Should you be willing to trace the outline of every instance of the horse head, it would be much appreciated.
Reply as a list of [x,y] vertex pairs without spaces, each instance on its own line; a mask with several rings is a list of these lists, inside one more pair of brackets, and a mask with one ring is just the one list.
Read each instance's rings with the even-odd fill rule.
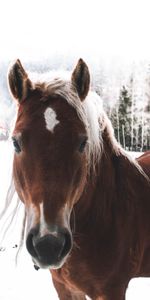
[[18,59],[11,67],[8,74],[8,82],[10,91],[17,104],[17,117],[12,137],[14,148],[13,174],[16,190],[21,200],[25,206],[27,218],[27,232],[26,243],[27,249],[36,265],[42,268],[58,268],[62,266],[69,254],[72,248],[72,235],[70,227],[70,217],[74,206],[78,201],[83,191],[87,176],[88,169],[87,154],[89,150],[88,139],[88,127],[83,107],[83,103],[89,91],[90,77],[88,68],[84,61],[80,59],[69,79],[65,80],[56,77],[46,82],[33,81],[23,67]]

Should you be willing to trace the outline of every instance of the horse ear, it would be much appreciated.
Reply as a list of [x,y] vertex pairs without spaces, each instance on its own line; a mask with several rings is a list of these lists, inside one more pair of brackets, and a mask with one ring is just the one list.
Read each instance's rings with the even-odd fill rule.
[[8,74],[8,82],[10,90],[14,98],[18,100],[18,102],[20,102],[26,98],[28,94],[30,89],[32,88],[32,84],[19,59],[17,59],[15,63],[10,67]]
[[90,84],[90,75],[88,67],[85,62],[81,59],[80,58],[72,74],[72,80],[73,86],[74,84],[76,88],[79,96],[82,102],[84,100],[88,93]]

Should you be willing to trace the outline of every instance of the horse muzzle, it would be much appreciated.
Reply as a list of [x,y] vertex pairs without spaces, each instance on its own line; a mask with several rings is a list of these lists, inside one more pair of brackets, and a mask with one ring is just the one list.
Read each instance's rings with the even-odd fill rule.
[[41,268],[45,268],[56,269],[61,267],[65,261],[72,247],[72,238],[71,234],[68,229],[64,228],[56,228],[55,226],[55,231],[50,232],[45,235],[41,236],[40,235],[39,230],[36,228],[31,229],[27,236],[26,245],[28,251],[32,257],[34,262],[37,266]]

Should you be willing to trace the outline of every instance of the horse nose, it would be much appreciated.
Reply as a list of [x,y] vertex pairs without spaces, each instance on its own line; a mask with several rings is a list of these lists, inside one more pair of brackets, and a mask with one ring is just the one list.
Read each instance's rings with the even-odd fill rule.
[[26,242],[26,246],[28,251],[31,255],[32,257],[36,259],[37,262],[39,262],[40,266],[57,266],[62,260],[69,252],[71,248],[71,236],[68,230],[64,228],[56,232],[47,234],[41,237],[39,235],[36,230],[32,229],[29,233]]

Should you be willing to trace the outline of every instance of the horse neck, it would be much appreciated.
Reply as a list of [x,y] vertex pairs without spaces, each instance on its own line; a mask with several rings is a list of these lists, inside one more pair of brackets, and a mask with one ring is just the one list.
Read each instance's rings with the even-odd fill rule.
[[[145,203],[148,198],[149,187],[147,180],[140,172],[136,165],[122,153],[118,155],[114,153],[110,146],[106,144],[100,160],[96,167],[97,171],[88,177],[84,192],[81,197],[75,208],[76,220],[79,225],[79,230],[86,229],[89,231],[92,223],[93,230],[98,228],[104,232],[115,226],[116,228],[116,222],[120,222],[126,224],[128,223],[129,229],[137,211],[137,206],[146,205],[143,202],[143,188],[145,191]],[[146,207],[150,210],[150,206]]]

